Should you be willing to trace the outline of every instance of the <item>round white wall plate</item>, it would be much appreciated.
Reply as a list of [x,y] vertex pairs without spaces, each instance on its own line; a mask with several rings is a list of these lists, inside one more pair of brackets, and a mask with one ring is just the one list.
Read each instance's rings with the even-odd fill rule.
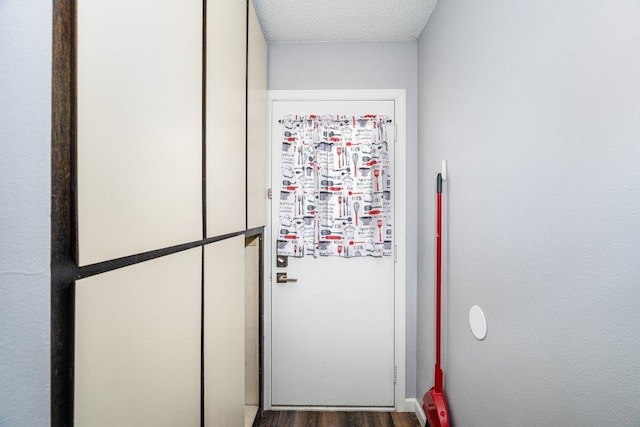
[[485,339],[487,332],[487,325],[485,316],[481,308],[476,305],[471,307],[469,314],[469,322],[473,335],[479,340]]

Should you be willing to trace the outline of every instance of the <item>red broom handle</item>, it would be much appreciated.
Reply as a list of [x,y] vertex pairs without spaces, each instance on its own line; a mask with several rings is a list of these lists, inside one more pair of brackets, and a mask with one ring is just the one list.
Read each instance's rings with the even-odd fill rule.
[[442,176],[438,172],[437,179],[437,223],[436,246],[436,357],[435,372],[434,387],[436,392],[441,393],[443,390],[443,373],[441,367],[441,294],[442,250]]

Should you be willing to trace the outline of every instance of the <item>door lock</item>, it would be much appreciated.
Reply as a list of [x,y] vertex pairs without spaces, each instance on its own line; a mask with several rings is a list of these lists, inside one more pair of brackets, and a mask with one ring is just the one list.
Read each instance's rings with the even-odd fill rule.
[[276,275],[277,283],[292,283],[297,282],[297,279],[295,278],[288,278],[286,272],[277,272]]

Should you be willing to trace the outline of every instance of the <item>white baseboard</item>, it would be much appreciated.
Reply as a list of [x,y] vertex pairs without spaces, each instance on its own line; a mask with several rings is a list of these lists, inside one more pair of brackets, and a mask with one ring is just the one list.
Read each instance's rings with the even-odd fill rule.
[[416,415],[419,422],[422,427],[425,427],[427,423],[425,414],[417,398],[407,398],[405,401],[405,410],[408,412],[414,412]]

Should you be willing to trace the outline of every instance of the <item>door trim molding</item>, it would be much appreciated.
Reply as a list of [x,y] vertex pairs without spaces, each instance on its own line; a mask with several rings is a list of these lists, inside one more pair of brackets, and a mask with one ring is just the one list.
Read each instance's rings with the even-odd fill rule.
[[[407,256],[406,229],[407,204],[406,195],[406,173],[399,173],[406,170],[406,116],[406,89],[384,89],[382,90],[268,90],[268,97],[267,174],[268,182],[271,182],[271,139],[273,119],[272,115],[273,103],[279,101],[395,101],[395,124],[397,128],[397,140],[395,144],[394,184],[395,188],[394,213],[394,230],[397,260],[394,273],[395,287],[395,323],[394,327],[395,343],[394,353],[397,370],[397,380],[395,386],[395,410],[399,412],[406,411],[405,396],[406,372],[406,263]],[[265,267],[263,273],[264,290],[263,311],[265,320],[263,341],[264,361],[264,410],[283,409],[272,405],[271,386],[272,377],[271,366],[271,264],[272,251],[271,232],[271,201],[267,199],[267,226],[264,233],[265,241],[264,251]],[[350,410],[346,407],[335,407],[330,409]],[[359,410],[363,408],[351,408]]]

